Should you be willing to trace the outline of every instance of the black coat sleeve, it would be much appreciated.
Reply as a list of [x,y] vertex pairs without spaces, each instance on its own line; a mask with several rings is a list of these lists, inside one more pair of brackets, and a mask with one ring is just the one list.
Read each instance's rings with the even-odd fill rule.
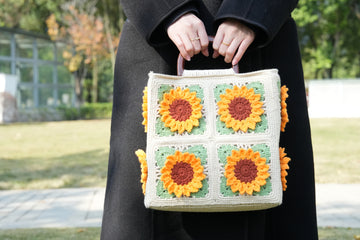
[[150,45],[155,46],[160,45],[164,43],[170,41],[166,33],[166,27],[169,21],[172,21],[177,18],[179,14],[181,15],[187,12],[193,12],[197,13],[196,5],[194,0],[170,0],[172,1],[164,0],[121,0],[121,4],[128,19],[131,23],[137,30],[147,41]]
[[291,15],[291,13],[297,4],[298,0],[224,0],[215,17],[215,24],[218,25],[227,18],[233,18],[241,21],[255,30],[257,34],[256,39],[256,46],[264,46],[272,40],[279,30]]

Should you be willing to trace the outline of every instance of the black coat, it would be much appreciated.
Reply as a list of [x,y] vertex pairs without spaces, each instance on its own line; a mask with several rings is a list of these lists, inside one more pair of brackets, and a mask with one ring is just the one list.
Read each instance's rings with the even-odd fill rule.
[[[296,5],[296,1],[286,0],[154,0],[123,0],[122,5],[129,20],[125,23],[122,33],[115,68],[114,95],[108,176],[101,236],[103,240],[123,239],[127,240],[174,239],[274,239],[278,240],[287,239],[312,240],[317,239],[315,200],[314,171],[311,141],[303,76],[297,37],[296,26],[290,15]],[[181,213],[157,211],[146,209],[143,203],[144,198],[140,183],[140,166],[134,153],[138,148],[146,150],[146,135],[141,124],[142,120],[142,91],[147,82],[148,71],[171,74],[175,74],[178,51],[166,35],[166,27],[184,13],[190,11],[198,15],[204,22],[209,35],[214,35],[218,25],[226,18],[234,18],[243,22],[256,32],[256,39],[239,63],[241,72],[272,68],[278,68],[282,83],[289,87],[288,110],[290,121],[280,139],[280,144],[291,158],[288,180],[288,189],[284,192],[283,203],[280,207],[263,211],[224,213]],[[197,56],[188,64],[188,68],[204,67],[203,60],[196,61],[202,57]],[[223,67],[222,59],[211,63],[217,67]]]

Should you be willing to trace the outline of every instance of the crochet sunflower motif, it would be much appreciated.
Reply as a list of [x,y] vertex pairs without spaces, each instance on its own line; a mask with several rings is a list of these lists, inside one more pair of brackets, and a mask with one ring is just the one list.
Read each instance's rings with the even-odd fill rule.
[[255,94],[253,88],[249,89],[245,86],[239,87],[235,85],[232,89],[226,89],[226,94],[220,95],[221,100],[217,104],[219,108],[218,113],[220,116],[220,120],[225,123],[227,128],[231,128],[235,131],[242,130],[240,131],[246,132],[250,129],[254,130],[256,126],[256,123],[261,122],[261,115],[265,112],[262,108],[263,104],[260,100],[261,96],[260,94]]
[[143,193],[145,196],[146,185],[148,174],[148,167],[146,159],[146,153],[142,150],[140,149],[135,152],[135,153],[138,158],[139,161],[141,165],[141,180]]
[[161,178],[160,178],[163,183],[164,188],[168,190],[169,194],[173,193],[178,197],[185,196],[189,197],[191,193],[195,193],[199,191],[203,185],[201,181],[205,179],[204,168],[201,164],[200,158],[196,158],[194,154],[191,154],[187,152],[183,153],[177,150],[176,150],[174,155],[169,155],[167,158],[164,166],[161,170]]
[[172,132],[178,131],[179,134],[182,134],[185,130],[190,133],[194,127],[199,126],[199,120],[202,116],[201,109],[202,111],[201,99],[196,97],[196,92],[192,92],[187,88],[183,90],[178,86],[175,90],[171,88],[170,92],[163,95],[163,99],[160,104],[160,108],[159,112],[161,116],[161,121],[165,123],[165,127],[169,127]]
[[288,92],[288,89],[285,84],[284,86],[281,87],[281,93],[280,91],[281,97],[281,131],[284,132],[285,130],[286,125],[289,121],[287,110],[287,107],[286,100],[288,97],[289,96],[287,92]]
[[143,91],[143,101],[142,108],[143,112],[142,114],[144,121],[143,119],[142,125],[144,125],[144,131],[147,132],[148,118],[148,90],[146,86]]
[[280,153],[280,157],[281,175],[281,179],[282,183],[283,191],[286,191],[287,187],[287,183],[286,176],[288,175],[287,170],[289,169],[289,165],[288,164],[291,159],[289,158],[285,152],[285,149],[280,147],[279,149]]
[[227,157],[227,163],[225,166],[225,172],[224,174],[227,179],[226,185],[231,187],[231,189],[234,193],[238,191],[241,195],[246,193],[252,195],[254,191],[256,192],[260,192],[260,188],[266,184],[266,179],[271,175],[268,173],[269,167],[266,163],[266,158],[262,158],[259,152],[255,152],[251,149],[246,150],[242,148],[238,150],[232,150],[232,155]]

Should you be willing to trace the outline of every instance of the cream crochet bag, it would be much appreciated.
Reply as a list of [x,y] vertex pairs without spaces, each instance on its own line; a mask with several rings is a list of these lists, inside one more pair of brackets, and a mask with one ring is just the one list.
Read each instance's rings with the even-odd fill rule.
[[149,73],[147,92],[144,97],[144,123],[147,127],[147,139],[146,162],[144,153],[137,152],[142,166],[142,179],[146,207],[159,210],[205,212],[240,211],[266,209],[282,204],[282,186],[279,150],[279,141],[281,122],[280,78],[276,69],[265,70],[241,74],[235,73],[233,69],[223,69],[221,70],[185,70],[182,76],[177,76]]

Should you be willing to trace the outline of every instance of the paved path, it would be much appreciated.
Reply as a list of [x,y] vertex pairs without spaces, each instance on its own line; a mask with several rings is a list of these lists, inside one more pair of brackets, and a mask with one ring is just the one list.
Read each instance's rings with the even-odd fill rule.
[[23,228],[50,228],[73,227],[97,227],[101,226],[102,213],[105,189],[101,188],[80,188],[78,189],[39,190],[17,191],[0,191],[0,229]]
[[317,208],[318,226],[330,226],[345,227],[360,228],[360,184],[317,184],[316,187],[317,204]]
[[[27,228],[42,228],[81,227],[100,227],[102,214],[104,196],[105,190],[102,188],[81,188],[79,189],[37,190],[21,191],[0,191],[0,229]],[[318,222],[319,226],[331,226],[360,228],[360,184],[349,184],[345,185],[335,184],[317,184],[317,204]]]

